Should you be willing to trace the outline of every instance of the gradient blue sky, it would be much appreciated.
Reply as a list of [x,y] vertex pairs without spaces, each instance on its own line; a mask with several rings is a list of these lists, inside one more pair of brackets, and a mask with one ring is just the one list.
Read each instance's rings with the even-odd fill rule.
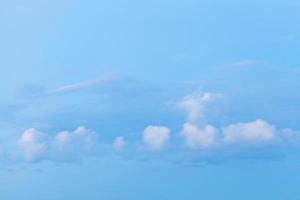
[[49,200],[116,199],[175,200],[207,200],[300,199],[299,185],[300,181],[300,94],[299,90],[300,74],[300,25],[300,2],[295,0],[230,0],[226,1],[206,0],[161,0],[143,1],[129,0],[125,1],[75,0],[29,1],[11,0],[0,2],[0,147],[0,199]]

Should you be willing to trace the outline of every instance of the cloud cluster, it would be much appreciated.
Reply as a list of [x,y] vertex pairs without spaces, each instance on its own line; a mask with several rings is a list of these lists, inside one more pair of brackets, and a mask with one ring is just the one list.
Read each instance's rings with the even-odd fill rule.
[[97,138],[98,138],[96,133],[82,126],[80,126],[75,130],[71,132],[65,131],[59,133],[52,137],[41,132],[33,128],[27,129],[20,137],[18,143],[22,149],[22,153],[26,161],[32,162],[45,159],[57,159],[62,156],[79,156],[91,153],[95,147],[97,142]]
[[65,151],[74,150],[82,152],[88,152],[92,151],[93,147],[94,147],[97,140],[97,134],[94,132],[85,128],[86,127],[81,126],[72,132],[64,131],[59,133],[55,136],[54,141],[55,145],[59,151],[63,152]]
[[[128,145],[137,144],[131,154],[140,154],[139,147],[143,147],[142,151],[158,154],[165,150],[170,150],[170,146],[174,149],[180,150],[184,154],[188,152],[194,152],[200,154],[214,155],[227,155],[226,152],[233,152],[239,155],[247,154],[251,149],[256,150],[277,147],[281,147],[300,146],[300,133],[290,129],[279,129],[262,119],[246,122],[239,122],[220,127],[215,126],[206,122],[206,114],[208,107],[214,103],[216,99],[223,96],[219,94],[194,92],[193,94],[184,97],[177,105],[185,111],[187,118],[186,122],[183,123],[182,128],[179,132],[171,134],[171,128],[165,126],[149,125],[141,132],[141,136],[137,143],[131,143],[127,144],[123,136],[119,136],[114,139],[111,145],[111,149],[121,154]],[[84,155],[89,155],[94,152],[100,144],[98,141],[98,135],[93,131],[82,126],[72,131],[63,131],[58,133],[51,137],[33,128],[28,129],[19,137],[18,144],[22,151],[22,155],[25,160],[29,162],[33,162],[46,159],[53,160],[63,160],[70,158],[78,158]],[[171,145],[171,139],[176,142]],[[168,151],[171,155],[173,151]]]
[[206,117],[204,111],[207,107],[208,103],[212,103],[217,97],[221,97],[223,95],[210,93],[209,92],[203,93],[196,92],[191,95],[186,96],[179,102],[179,106],[185,108],[184,110],[187,116],[187,122],[183,124],[181,135],[185,142],[185,146],[190,149],[197,150],[204,150],[221,148],[226,147],[226,148],[247,147],[257,147],[260,145],[269,144],[281,139],[278,135],[278,130],[272,125],[263,120],[259,119],[245,123],[241,122],[227,125],[228,126],[217,128],[210,124],[199,123],[199,120],[203,122]]
[[262,145],[269,144],[275,144],[279,140],[283,139],[280,135],[280,131],[275,129],[275,127],[260,119],[254,121],[243,123],[231,124],[225,127],[217,128],[211,125],[206,125],[202,129],[193,124],[189,123],[184,123],[181,135],[184,138],[186,147],[193,149],[207,150],[207,149],[227,147],[235,148],[237,147],[241,148],[242,147],[254,147],[256,148]]

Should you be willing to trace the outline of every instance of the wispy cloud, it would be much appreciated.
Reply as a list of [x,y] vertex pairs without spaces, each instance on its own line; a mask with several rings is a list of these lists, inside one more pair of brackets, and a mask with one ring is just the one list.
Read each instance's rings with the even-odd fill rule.
[[225,69],[229,68],[234,69],[245,68],[249,67],[256,66],[263,63],[264,62],[259,60],[253,59],[245,59],[243,60],[239,60],[231,63],[227,63],[219,65],[216,66],[218,67],[225,68]]
[[248,60],[244,60],[233,63],[228,66],[235,68],[246,67],[253,65],[257,65],[256,64],[260,63],[260,61],[252,59],[246,59]]
[[48,96],[65,94],[75,92],[89,89],[105,85],[105,84],[113,81],[118,79],[118,77],[113,75],[109,75],[107,76],[103,76],[97,79],[89,80],[76,83],[68,85],[65,85],[52,90],[46,91],[39,95],[40,96]]

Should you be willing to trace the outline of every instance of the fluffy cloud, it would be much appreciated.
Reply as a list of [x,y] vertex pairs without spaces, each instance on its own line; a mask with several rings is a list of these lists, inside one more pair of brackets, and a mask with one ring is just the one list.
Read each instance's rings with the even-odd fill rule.
[[169,128],[162,126],[147,126],[143,133],[143,141],[147,148],[151,151],[159,151],[163,149],[169,140],[170,138],[170,132],[171,132]]
[[225,127],[217,128],[211,125],[204,123],[207,118],[206,114],[210,103],[217,99],[221,95],[207,92],[203,93],[195,92],[190,95],[185,96],[182,101],[179,102],[179,106],[186,112],[188,121],[184,123],[183,128],[181,132],[182,137],[186,146],[191,149],[197,149],[204,150],[213,147],[221,147],[225,146],[230,149],[231,148],[255,145],[269,143],[276,140],[276,130],[273,126],[262,120],[257,120],[245,123],[241,123],[231,124]]
[[276,132],[275,128],[266,122],[262,120],[257,120],[252,122],[244,123],[233,124],[223,128],[224,140],[225,143],[231,143],[256,144],[263,143],[272,141],[276,138],[275,132]]
[[65,151],[70,151],[70,150],[78,152],[89,152],[94,148],[96,140],[97,140],[97,134],[94,132],[85,128],[86,127],[81,126],[72,132],[64,131],[57,134],[54,139],[54,143],[58,150],[62,152]]
[[54,143],[59,151],[61,151],[61,152],[66,150],[67,146],[71,145],[72,139],[71,135],[68,131],[64,131],[59,133],[55,136],[54,141]]
[[192,149],[206,149],[214,145],[216,142],[218,130],[214,127],[210,125],[206,125],[203,129],[201,129],[194,125],[190,123],[186,123],[183,125],[183,129],[181,135],[183,136],[186,146]]
[[[262,120],[256,120],[251,122],[243,123],[231,124],[225,127],[219,129],[222,131],[220,131],[215,127],[211,125],[206,125],[202,128],[200,128],[195,125],[191,123],[185,123],[182,130],[181,135],[183,138],[187,147],[191,149],[199,149],[203,150],[207,149],[211,147],[221,147],[226,146],[227,148],[244,147],[242,146],[248,147],[252,145],[261,145],[277,141],[276,139],[280,139],[277,135],[277,130],[273,126]],[[295,137],[295,133],[289,135],[285,134],[285,137],[281,137],[282,141],[292,136]]]
[[188,121],[191,122],[196,122],[204,118],[206,108],[209,103],[213,101],[219,96],[221,96],[219,94],[215,94],[207,92],[205,93],[194,92],[193,94],[186,96],[178,103],[178,106],[184,110],[187,114]]
[[113,145],[113,146],[116,151],[120,151],[124,149],[123,148],[125,147],[125,141],[123,137],[122,136],[118,136],[120,137],[115,138]]
[[22,150],[22,152],[26,160],[31,162],[40,160],[45,159],[54,159],[58,156],[59,157],[62,155],[78,155],[88,153],[92,151],[97,141],[97,135],[96,133],[81,126],[72,132],[64,131],[57,134],[52,138],[43,133],[42,133],[35,129],[31,128],[25,131],[21,136],[18,142]]
[[22,149],[26,160],[31,162],[42,158],[43,157],[47,154],[48,146],[48,144],[44,134],[40,132],[33,128],[30,128],[23,133],[18,142]]

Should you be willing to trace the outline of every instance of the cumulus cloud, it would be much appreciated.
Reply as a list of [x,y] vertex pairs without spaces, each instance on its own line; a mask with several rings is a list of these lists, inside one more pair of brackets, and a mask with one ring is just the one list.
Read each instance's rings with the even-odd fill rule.
[[190,123],[186,123],[183,125],[183,129],[181,135],[183,136],[185,143],[188,148],[195,149],[206,149],[211,147],[216,144],[218,130],[214,127],[210,125],[206,125],[203,129],[199,128],[195,125]]
[[183,139],[186,146],[191,149],[197,150],[205,150],[209,149],[213,147],[221,148],[225,146],[227,147],[227,149],[246,146],[264,144],[269,143],[275,141],[277,132],[275,127],[260,119],[244,123],[240,123],[230,124],[225,127],[220,127],[218,128],[211,125],[203,123],[207,117],[206,112],[209,106],[209,104],[222,95],[208,92],[204,93],[195,92],[190,95],[185,96],[179,103],[179,106],[186,112],[187,116],[187,122],[183,126],[181,133]]
[[48,148],[48,144],[44,134],[40,132],[33,128],[29,128],[31,129],[28,129],[23,133],[18,142],[22,149],[26,160],[31,162],[42,158],[42,157],[46,156]]
[[220,96],[220,94],[216,94],[208,92],[202,93],[198,92],[194,92],[193,94],[185,96],[179,103],[178,101],[178,106],[184,110],[187,113],[187,117],[189,122],[196,122],[204,118],[206,108],[209,103],[213,102],[216,98]]
[[189,95],[185,96],[178,104],[185,112],[187,115],[187,122],[183,126],[181,133],[181,135],[184,140],[186,147],[193,149],[207,149],[215,145],[217,138],[218,130],[214,126],[207,124],[207,125],[200,123],[201,127],[196,123],[203,122],[206,117],[206,112],[208,105],[222,95],[208,92],[202,93],[197,91]]
[[[205,150],[209,148],[214,147],[221,148],[226,146],[228,148],[245,147],[249,148],[249,146],[254,145],[254,146],[268,144],[273,143],[279,139],[286,140],[283,137],[279,138],[277,134],[278,130],[273,126],[262,120],[259,119],[251,122],[231,124],[225,127],[221,128],[217,128],[211,125],[206,125],[202,128],[200,128],[195,125],[191,123],[185,123],[182,130],[181,135],[183,138],[186,146],[191,149],[196,149]],[[285,131],[285,138],[288,138],[290,136],[295,136],[294,132],[289,131]]]
[[58,133],[51,138],[50,136],[40,132],[33,128],[27,129],[21,136],[18,142],[22,150],[22,152],[26,160],[31,162],[46,159],[54,159],[63,155],[77,155],[89,153],[92,151],[97,141],[97,134],[94,132],[82,126],[71,132],[65,131]]
[[275,127],[262,120],[259,119],[252,122],[232,124],[224,128],[223,129],[224,138],[224,142],[229,143],[239,143],[252,144],[256,144],[273,141],[274,140],[276,136],[275,131],[276,133]]
[[113,144],[113,148],[117,151],[119,152],[119,151],[123,150],[125,146],[125,142],[124,137],[120,136],[116,137]]
[[72,139],[71,135],[68,131],[64,131],[59,133],[55,136],[54,141],[54,143],[59,151],[61,151],[61,152],[66,150],[67,146],[71,145]]
[[97,139],[97,134],[94,132],[82,126],[71,132],[65,131],[64,131],[57,134],[54,139],[54,143],[58,150],[62,152],[66,151],[85,152],[89,152],[95,147],[95,143]]
[[146,127],[143,133],[143,141],[147,148],[148,149],[151,151],[159,151],[163,149],[169,140],[171,136],[170,137],[170,132],[171,132],[169,128],[162,126],[150,126]]

